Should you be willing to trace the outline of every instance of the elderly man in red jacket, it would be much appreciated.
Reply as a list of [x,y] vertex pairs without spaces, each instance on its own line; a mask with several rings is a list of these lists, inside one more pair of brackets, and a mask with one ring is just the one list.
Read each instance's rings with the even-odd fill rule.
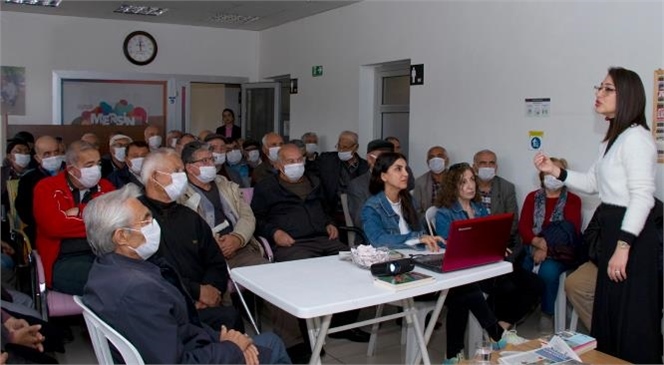
[[113,185],[105,179],[101,179],[100,154],[92,145],[83,141],[75,141],[68,148],[65,156],[66,168],[57,175],[43,179],[35,186],[33,205],[37,232],[36,246],[43,260],[47,286],[61,292],[76,295],[82,295],[83,291],[94,256],[87,241],[82,213],[87,203],[95,197],[113,190]]

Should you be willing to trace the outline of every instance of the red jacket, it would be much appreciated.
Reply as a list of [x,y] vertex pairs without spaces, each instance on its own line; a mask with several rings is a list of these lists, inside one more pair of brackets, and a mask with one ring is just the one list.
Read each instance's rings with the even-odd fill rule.
[[[59,255],[61,240],[68,238],[85,238],[86,234],[82,214],[85,204],[75,204],[72,193],[66,179],[67,170],[64,170],[55,176],[44,178],[35,186],[33,198],[33,210],[36,223],[36,247],[43,261],[46,283],[49,288],[52,284],[52,277],[53,265]],[[114,190],[113,184],[102,178],[98,184],[98,192],[94,194],[92,198]],[[64,213],[69,209],[79,206],[79,214],[75,216],[68,216]]]

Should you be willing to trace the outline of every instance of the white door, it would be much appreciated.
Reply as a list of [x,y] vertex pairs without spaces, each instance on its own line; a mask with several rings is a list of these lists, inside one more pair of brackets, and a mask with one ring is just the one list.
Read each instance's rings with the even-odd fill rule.
[[277,82],[266,82],[262,83],[252,83],[242,84],[242,96],[241,100],[242,110],[242,137],[245,139],[253,139],[259,142],[266,133],[274,131],[283,135],[283,127],[280,122],[281,106],[281,84]]
[[398,138],[400,142],[402,152],[407,156],[409,149],[409,113],[410,95],[409,72],[409,61],[381,64],[376,73],[376,99],[375,128],[374,135],[382,139],[392,136]]

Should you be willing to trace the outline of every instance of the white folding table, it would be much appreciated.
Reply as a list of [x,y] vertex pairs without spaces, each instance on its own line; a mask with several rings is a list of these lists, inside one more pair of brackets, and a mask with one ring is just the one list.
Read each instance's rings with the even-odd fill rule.
[[[415,270],[432,275],[436,280],[421,286],[396,292],[374,285],[372,276],[369,271],[358,267],[348,261],[342,260],[337,256],[324,257],[236,268],[231,270],[231,276],[240,285],[271,303],[296,317],[306,319],[312,347],[311,365],[320,363],[320,353],[327,334],[367,325],[405,316],[408,324],[413,324],[415,337],[420,353],[425,364],[430,364],[427,345],[449,289],[455,287],[479,281],[512,272],[512,264],[508,262],[501,262],[453,272],[440,274],[419,268]],[[400,301],[404,309],[403,313],[397,313],[333,328],[329,328],[332,314],[389,303]],[[413,298],[416,296],[441,291],[426,330],[423,332],[419,324]],[[407,363],[419,363],[420,359],[419,355],[412,359],[407,359]]]

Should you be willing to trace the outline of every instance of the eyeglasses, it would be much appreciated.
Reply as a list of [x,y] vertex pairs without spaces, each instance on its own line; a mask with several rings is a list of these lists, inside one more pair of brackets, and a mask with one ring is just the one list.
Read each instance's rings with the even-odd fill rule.
[[595,86],[593,87],[596,93],[598,94],[602,94],[607,95],[611,93],[616,91],[615,87],[611,87],[600,85],[599,86]]
[[470,166],[468,163],[464,162],[462,163],[457,163],[452,165],[447,169],[450,171],[458,170],[459,169],[470,168]]

